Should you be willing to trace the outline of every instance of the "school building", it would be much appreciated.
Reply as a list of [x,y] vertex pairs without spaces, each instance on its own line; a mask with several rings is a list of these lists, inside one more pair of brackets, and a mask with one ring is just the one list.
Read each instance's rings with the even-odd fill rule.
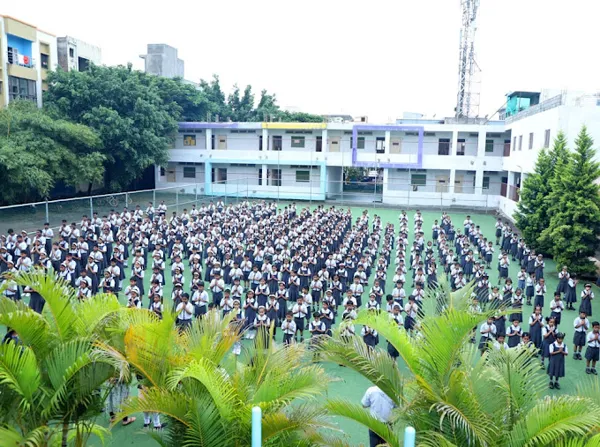
[[[499,209],[511,216],[519,199],[519,188],[526,175],[533,170],[538,150],[549,147],[558,131],[563,130],[567,134],[571,148],[582,125],[586,124],[595,141],[600,143],[600,97],[574,92],[548,92],[513,92],[507,96],[507,103],[498,120],[448,118],[439,120],[425,119],[398,119],[395,124],[337,123],[232,123],[188,122],[179,124],[179,131],[167,167],[156,167],[156,187],[187,186],[187,192],[213,196],[308,200],[365,200],[397,205]],[[351,183],[344,178],[345,168],[364,168],[368,175]]]

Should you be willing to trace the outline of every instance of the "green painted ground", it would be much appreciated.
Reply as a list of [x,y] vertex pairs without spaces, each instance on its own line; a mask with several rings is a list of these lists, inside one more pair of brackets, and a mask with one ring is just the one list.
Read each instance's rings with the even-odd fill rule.
[[[338,380],[331,384],[328,392],[329,396],[343,397],[358,402],[366,389],[370,386],[369,382],[348,369],[326,363],[325,368],[330,375]],[[109,445],[116,446],[136,445],[143,447],[157,444],[141,430],[143,419],[141,414],[136,416],[138,420],[132,425],[125,427],[118,425],[112,430],[113,436]],[[561,380],[561,391],[551,391],[552,394],[575,392],[577,383],[585,376],[585,361],[574,361],[571,355],[567,358],[566,369],[566,377]],[[367,431],[356,424],[340,419],[339,428],[349,435],[353,444],[368,444],[368,438]],[[555,263],[547,259],[545,274],[548,293],[546,297],[547,306],[558,282]],[[493,215],[478,215],[474,213],[470,213],[476,224],[480,225],[484,234],[489,238],[493,238],[495,219]],[[573,319],[578,315],[576,311],[565,311],[563,315],[563,323],[560,327],[567,335],[566,340],[572,352]],[[374,213],[380,215],[384,224],[389,222],[394,224],[397,232],[400,209],[378,209],[370,211],[371,218]],[[430,229],[434,219],[439,219],[442,213],[438,211],[423,211],[425,232],[426,239],[430,237]],[[462,228],[462,223],[467,213],[450,213],[457,228]],[[170,300],[171,288],[168,280],[164,293],[166,306]],[[497,269],[493,268],[489,270],[491,284],[495,284],[497,280]],[[519,268],[515,265],[511,265],[510,274],[516,287],[516,274]],[[389,285],[394,274],[393,262],[388,271],[388,292],[392,290]],[[360,206],[352,208],[354,217],[358,217],[365,208]],[[531,306],[524,306],[523,314],[525,320],[532,311]],[[600,318],[600,309],[597,303],[593,303],[594,307],[595,319]],[[108,425],[108,416],[101,416],[98,422]],[[380,346],[384,350],[386,346],[385,341],[381,339]],[[578,297],[584,285],[580,284],[577,289]],[[414,210],[408,212],[411,223]],[[121,299],[125,305],[125,300],[121,295]],[[547,308],[544,316],[550,312]],[[281,340],[281,333],[276,339]],[[545,373],[540,369],[540,375]],[[595,290],[597,297],[599,291]],[[189,279],[185,282],[189,284]]]

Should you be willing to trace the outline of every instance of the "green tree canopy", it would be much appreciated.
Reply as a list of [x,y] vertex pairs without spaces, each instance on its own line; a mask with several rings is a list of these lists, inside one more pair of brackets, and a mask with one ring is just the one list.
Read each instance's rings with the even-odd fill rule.
[[98,133],[104,147],[107,186],[113,190],[123,189],[133,180],[139,177],[146,168],[155,164],[164,165],[168,160],[168,149],[177,130],[177,118],[183,114],[183,106],[181,111],[175,111],[172,98],[166,105],[157,85],[165,86],[167,82],[157,81],[153,76],[134,70],[129,65],[115,67],[93,66],[86,72],[66,72],[59,70],[49,74],[49,88],[44,97],[45,105],[54,116],[90,126]]
[[36,107],[32,102],[12,102],[9,107],[0,110],[0,181],[3,186],[0,202],[7,204],[26,201],[34,201],[47,198],[52,188],[58,182],[73,185],[101,180],[104,172],[103,164],[105,157],[100,153],[101,142],[96,133],[89,127],[60,119],[55,119]]
[[589,260],[595,253],[600,246],[598,235],[600,231],[600,187],[596,182],[600,175],[600,166],[595,160],[596,151],[593,147],[594,142],[584,125],[575,142],[576,147],[568,162],[557,166],[556,174],[551,183],[552,191],[549,211],[550,219],[548,227],[543,230],[540,237],[541,242],[551,247],[550,251],[558,265],[567,265],[573,273],[593,273],[595,270],[593,262]]
[[549,227],[550,215],[549,211],[553,200],[553,190],[552,183],[556,172],[560,172],[569,161],[569,152],[567,148],[567,142],[564,133],[560,132],[555,139],[553,147],[549,152],[543,149],[539,153],[533,173],[528,175],[523,182],[520,200],[517,205],[517,211],[515,215],[516,224],[529,246],[537,251],[544,253],[550,253],[551,247],[549,241],[543,242],[540,238],[542,231]]

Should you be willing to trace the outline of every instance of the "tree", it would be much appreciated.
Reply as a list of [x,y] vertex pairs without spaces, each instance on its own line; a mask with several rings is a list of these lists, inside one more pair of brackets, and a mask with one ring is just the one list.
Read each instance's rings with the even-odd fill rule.
[[3,186],[1,203],[10,204],[18,202],[35,201],[47,198],[53,186],[58,182],[63,182],[69,185],[77,185],[81,183],[92,183],[101,179],[104,172],[103,163],[105,158],[100,151],[101,143],[97,134],[87,126],[73,123],[60,119],[55,119],[28,101],[12,102],[7,108],[0,110],[0,181]]
[[67,72],[60,70],[49,74],[49,89],[45,94],[44,101],[47,108],[54,116],[89,126],[97,132],[102,142],[105,158],[106,185],[112,190],[119,190],[124,188],[141,175],[145,169],[155,164],[164,165],[168,160],[168,149],[172,143],[177,130],[177,114],[173,115],[174,111],[172,101],[166,105],[158,90],[156,78],[135,70],[129,65],[116,67],[94,66],[84,72]]
[[[163,446],[248,446],[251,438],[251,408],[259,405],[263,412],[263,446],[293,445],[309,445],[316,440],[322,441],[328,438],[319,430],[329,427],[323,408],[315,402],[325,394],[329,380],[322,367],[309,362],[303,345],[296,345],[285,348],[271,346],[267,349],[251,349],[239,360],[231,351],[234,345],[240,341],[242,333],[230,316],[222,319],[216,311],[211,311],[200,320],[195,320],[189,329],[180,334],[175,326],[175,315],[165,311],[162,321],[156,318],[133,320],[122,324],[118,337],[123,343],[112,343],[120,347],[106,346],[104,357],[122,365],[125,370],[135,371],[144,390],[136,397],[132,397],[123,408],[123,415],[144,411],[160,413],[169,420],[167,429],[160,435],[155,435]],[[259,343],[264,341],[259,333]]]
[[554,141],[553,148],[548,152],[543,149],[539,153],[533,173],[526,177],[521,188],[520,197],[515,215],[516,226],[521,232],[525,240],[529,246],[539,252],[550,253],[551,245],[540,240],[540,235],[550,224],[550,210],[552,202],[552,183],[555,175],[569,160],[566,137],[560,131]]
[[96,354],[94,342],[112,316],[124,311],[114,296],[101,294],[85,302],[78,301],[72,287],[41,270],[30,272],[7,278],[8,282],[14,281],[20,286],[30,285],[45,299],[44,313],[39,315],[21,302],[15,302],[4,296],[0,296],[0,324],[16,331],[19,341],[0,344],[0,446],[26,446],[72,445],[84,447],[92,434],[104,438],[110,433],[93,421],[101,414],[107,390],[104,385],[115,373],[113,362]]
[[169,110],[169,114],[177,121],[206,121],[208,112],[211,111],[212,106],[201,90],[179,78],[172,79],[158,76],[151,78],[163,102]]
[[219,117],[219,121],[226,121],[229,115],[228,107],[225,100],[225,95],[221,89],[219,77],[217,75],[213,75],[213,79],[209,82],[200,79],[200,90],[205,96],[210,105],[211,120],[215,120],[217,115]]
[[600,187],[596,182],[600,175],[600,166],[595,160],[596,151],[593,147],[593,141],[584,125],[575,142],[576,147],[568,162],[558,168],[552,182],[552,202],[549,212],[551,217],[548,227],[541,232],[540,241],[551,247],[550,252],[558,265],[567,265],[571,271],[577,274],[591,274],[595,272],[594,263],[590,260],[595,254],[600,245],[597,235],[600,233]]
[[[319,345],[319,352],[328,360],[355,370],[376,385],[391,398],[397,407],[393,413],[390,425],[380,422],[361,406],[343,399],[329,399],[326,405],[331,414],[348,418],[374,431],[392,447],[400,446],[402,427],[407,424],[416,429],[420,446],[466,446],[513,447],[566,445],[574,437],[584,441],[592,435],[600,422],[600,404],[587,393],[576,396],[563,395],[550,399],[541,397],[547,379],[532,356],[534,352],[526,348],[493,350],[480,358],[475,346],[469,343],[473,328],[487,317],[466,311],[472,289],[466,288],[452,294],[443,282],[439,289],[426,297],[426,317],[418,324],[416,337],[409,335],[385,314],[362,311],[355,322],[373,328],[397,349],[406,368],[400,369],[394,360],[382,349],[369,349],[358,336],[346,341],[337,334]],[[439,313],[433,313],[434,304],[438,304]]]

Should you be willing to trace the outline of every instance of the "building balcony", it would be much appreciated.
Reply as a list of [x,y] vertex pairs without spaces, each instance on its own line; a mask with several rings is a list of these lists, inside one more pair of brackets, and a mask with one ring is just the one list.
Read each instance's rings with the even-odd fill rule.
[[8,75],[13,77],[31,80],[37,80],[37,72],[35,68],[31,67],[14,64],[8,64]]

